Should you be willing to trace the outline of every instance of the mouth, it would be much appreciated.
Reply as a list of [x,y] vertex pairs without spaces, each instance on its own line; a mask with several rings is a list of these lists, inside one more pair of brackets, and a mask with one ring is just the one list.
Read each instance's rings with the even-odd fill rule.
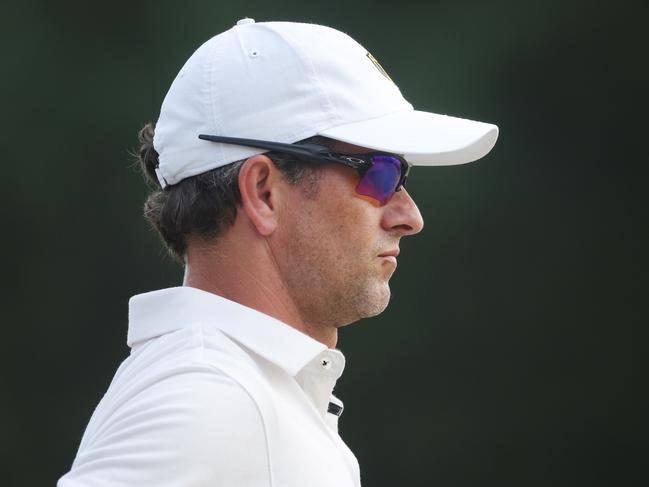
[[398,256],[400,252],[398,248],[388,251],[387,251],[378,255],[379,258],[381,258],[387,262],[392,262],[395,266],[397,263],[397,256]]

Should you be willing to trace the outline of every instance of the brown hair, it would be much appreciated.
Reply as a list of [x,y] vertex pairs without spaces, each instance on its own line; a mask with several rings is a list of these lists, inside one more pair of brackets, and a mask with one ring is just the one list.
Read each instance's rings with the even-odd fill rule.
[[[186,237],[191,234],[197,235],[207,239],[214,239],[221,235],[234,223],[241,200],[238,183],[239,171],[245,160],[236,161],[221,167],[184,179],[178,183],[162,189],[158,181],[155,170],[158,165],[158,155],[153,146],[154,126],[148,122],[138,133],[139,149],[136,157],[145,179],[151,190],[144,203],[144,216],[149,223],[159,234],[169,252],[176,261],[183,264],[187,243]],[[289,183],[295,185],[302,184],[306,196],[313,196],[317,191],[321,166],[301,161],[290,155],[269,152],[265,153],[281,171]],[[301,141],[329,146],[332,140],[317,136]]]

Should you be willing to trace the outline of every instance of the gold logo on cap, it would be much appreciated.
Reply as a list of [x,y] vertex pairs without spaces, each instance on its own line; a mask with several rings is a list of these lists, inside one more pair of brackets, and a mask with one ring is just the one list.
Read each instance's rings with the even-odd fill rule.
[[381,65],[372,54],[368,52],[367,56],[383,76],[385,76],[390,82],[394,83],[394,82]]

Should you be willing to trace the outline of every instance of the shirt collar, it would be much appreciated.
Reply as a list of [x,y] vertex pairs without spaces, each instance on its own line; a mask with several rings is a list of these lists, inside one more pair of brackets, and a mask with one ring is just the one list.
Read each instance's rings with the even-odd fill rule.
[[287,324],[258,311],[222,297],[199,289],[188,287],[172,287],[133,296],[129,301],[129,325],[127,343],[131,348],[140,342],[194,325],[198,323],[215,327],[261,356],[279,366],[293,377],[318,355],[328,347]]

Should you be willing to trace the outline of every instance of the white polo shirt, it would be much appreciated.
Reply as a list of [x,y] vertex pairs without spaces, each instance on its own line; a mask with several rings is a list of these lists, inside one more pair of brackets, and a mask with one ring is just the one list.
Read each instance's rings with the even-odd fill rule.
[[70,472],[59,480],[58,487],[126,486],[179,487],[189,486],[360,487],[360,477],[357,459],[338,435],[337,422],[343,404],[331,393],[346,361],[340,351],[332,349],[274,318],[211,293],[188,287],[176,287],[138,295],[130,299],[128,342],[132,353],[120,366],[109,388],[90,420]]

